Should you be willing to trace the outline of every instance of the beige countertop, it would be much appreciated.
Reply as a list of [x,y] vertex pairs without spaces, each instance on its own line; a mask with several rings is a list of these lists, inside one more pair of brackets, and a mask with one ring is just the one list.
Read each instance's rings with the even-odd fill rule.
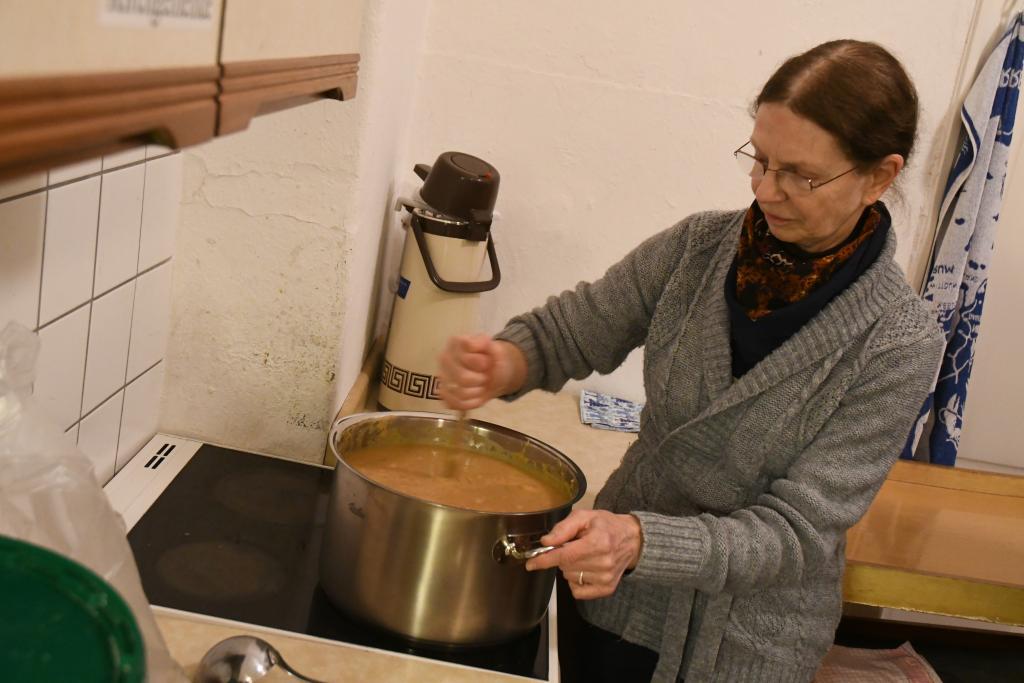
[[284,635],[279,632],[252,626],[241,627],[201,617],[195,617],[155,608],[157,623],[164,637],[171,655],[183,668],[189,680],[193,680],[198,663],[211,646],[228,637],[245,634],[260,637],[272,644],[290,666],[304,676],[331,683],[365,683],[371,681],[385,683],[491,683],[528,680],[520,677],[473,669],[322,640]]
[[1024,626],[1024,481],[1024,477],[910,462],[898,461],[865,516],[847,535],[847,569],[844,579],[844,598],[852,603],[967,618],[1013,626]]

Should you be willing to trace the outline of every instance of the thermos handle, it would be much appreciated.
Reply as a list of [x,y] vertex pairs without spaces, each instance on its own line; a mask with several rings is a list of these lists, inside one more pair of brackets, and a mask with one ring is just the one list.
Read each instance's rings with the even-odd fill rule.
[[501,276],[492,236],[488,232],[487,241],[487,250],[492,276],[490,280],[477,282],[451,282],[441,278],[435,267],[430,255],[423,231],[419,223],[419,217],[414,212],[411,217],[411,226],[421,255],[429,277],[435,286],[444,291],[455,293],[478,293],[493,290],[499,285]]

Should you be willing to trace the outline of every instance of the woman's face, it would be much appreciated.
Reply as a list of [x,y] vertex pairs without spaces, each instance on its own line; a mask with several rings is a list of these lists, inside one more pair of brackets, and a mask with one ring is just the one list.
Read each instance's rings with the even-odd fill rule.
[[[752,179],[752,187],[757,203],[765,215],[771,233],[781,241],[794,244],[807,252],[821,252],[841,244],[856,226],[864,208],[874,203],[898,172],[898,167],[889,179],[880,184],[877,171],[864,174],[859,171],[849,173],[806,194],[788,195],[778,184],[776,174],[770,171],[760,179]],[[750,139],[754,156],[770,168],[790,171],[818,183],[832,178],[854,167],[854,162],[847,158],[832,135],[811,121],[796,114],[784,105],[765,103],[758,108],[753,132]],[[902,158],[891,154],[899,160],[898,166],[902,168]]]

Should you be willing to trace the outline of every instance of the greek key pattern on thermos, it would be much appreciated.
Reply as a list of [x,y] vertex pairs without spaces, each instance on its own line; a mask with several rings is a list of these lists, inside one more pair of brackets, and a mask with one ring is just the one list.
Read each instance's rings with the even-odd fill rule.
[[382,367],[381,378],[382,385],[395,392],[413,397],[439,400],[439,377],[418,373],[396,366],[385,360]]

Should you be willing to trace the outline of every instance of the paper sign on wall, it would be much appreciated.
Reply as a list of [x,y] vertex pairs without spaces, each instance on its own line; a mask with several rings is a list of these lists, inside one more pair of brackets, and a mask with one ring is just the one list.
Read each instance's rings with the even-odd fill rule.
[[99,0],[99,21],[101,25],[140,28],[198,29],[209,29],[214,28],[215,0]]

